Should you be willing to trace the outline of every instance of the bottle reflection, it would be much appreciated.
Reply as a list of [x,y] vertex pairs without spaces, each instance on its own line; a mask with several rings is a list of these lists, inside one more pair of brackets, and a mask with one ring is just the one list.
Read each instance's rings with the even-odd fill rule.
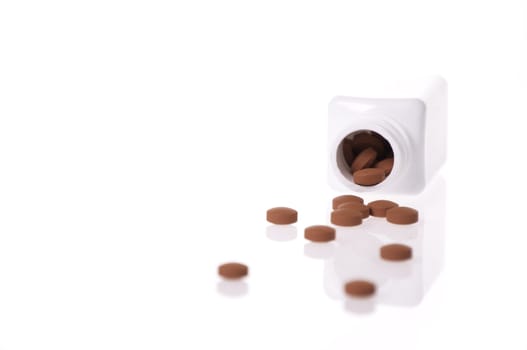
[[[415,197],[402,197],[395,200],[402,205],[414,207],[419,210],[419,222],[411,225],[394,225],[381,218],[369,217],[361,226],[345,228],[337,228],[337,238],[332,257],[325,261],[324,278],[324,286],[327,294],[332,298],[344,301],[344,309],[358,314],[372,312],[377,304],[408,306],[418,305],[442,269],[444,252],[445,218],[445,196],[446,186],[443,178],[437,178],[424,193]],[[342,288],[346,282],[355,279],[364,279],[374,282],[377,288],[375,296],[363,299],[346,297]],[[400,262],[387,261],[380,258],[379,249],[383,244],[400,243],[413,247],[413,256],[411,260]]]

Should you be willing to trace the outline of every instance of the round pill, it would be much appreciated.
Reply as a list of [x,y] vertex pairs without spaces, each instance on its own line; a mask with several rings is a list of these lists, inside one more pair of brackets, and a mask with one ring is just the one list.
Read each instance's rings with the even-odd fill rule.
[[404,225],[416,223],[418,220],[418,211],[412,208],[406,207],[394,207],[386,211],[386,217],[387,221],[396,224],[400,224]]
[[381,183],[385,178],[385,173],[383,169],[377,168],[366,168],[357,171],[353,173],[353,180],[356,184],[364,186],[371,186]]
[[266,215],[267,221],[271,222],[271,223],[283,225],[287,224],[291,224],[297,222],[298,216],[297,211],[293,209],[286,207],[276,207],[268,210]]
[[233,262],[229,262],[231,263],[226,263],[219,266],[218,269],[218,274],[223,277],[229,279],[238,279],[244,277],[248,275],[248,268],[246,265],[239,263]]
[[390,245],[385,245],[380,248],[380,255],[382,259],[393,261],[401,261],[410,259],[412,256],[412,248],[408,246],[401,244],[388,244]]
[[374,149],[378,154],[378,155],[383,156],[386,152],[386,148],[382,136],[376,134],[372,134],[364,132],[357,134],[353,137],[352,142],[352,147],[354,152],[359,153],[366,149],[370,147]]
[[377,153],[373,148],[369,147],[364,150],[357,155],[353,161],[350,167],[350,171],[353,175],[356,171],[366,168],[369,168],[375,161],[377,157]]
[[386,158],[382,160],[376,163],[375,162],[374,168],[379,168],[384,170],[386,176],[388,176],[391,172],[393,168],[394,162],[394,158]]
[[375,285],[371,282],[363,280],[355,280],[349,282],[345,284],[344,289],[345,293],[351,296],[356,297],[367,297],[373,295],[375,292]]
[[340,205],[347,202],[352,202],[362,204],[364,203],[364,201],[361,197],[353,195],[344,195],[333,198],[332,204],[332,208],[335,209]]
[[376,201],[369,202],[367,206],[368,206],[370,210],[370,214],[375,217],[384,217],[386,216],[386,212],[387,210],[398,206],[398,204],[394,202],[387,200],[376,200]]
[[333,227],[322,225],[316,225],[305,228],[304,235],[306,239],[315,242],[326,242],[334,240],[336,235],[336,231]]
[[352,209],[358,211],[362,214],[362,218],[368,218],[370,214],[370,208],[367,206],[363,204],[352,202],[347,202],[340,204],[337,209]]
[[362,215],[359,211],[351,209],[335,209],[331,214],[331,221],[334,225],[343,226],[354,226],[362,224]]

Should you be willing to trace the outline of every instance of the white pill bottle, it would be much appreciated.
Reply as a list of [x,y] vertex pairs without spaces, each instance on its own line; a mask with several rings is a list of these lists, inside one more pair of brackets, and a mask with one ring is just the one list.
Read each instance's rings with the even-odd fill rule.
[[[329,182],[332,188],[339,191],[372,192],[407,194],[416,194],[422,191],[438,172],[446,158],[447,118],[447,85],[445,79],[436,76],[426,78],[385,82],[374,81],[357,82],[356,86],[346,91],[346,95],[334,97],[329,104],[328,116],[329,172]],[[345,158],[343,148],[345,140],[353,140],[354,134],[369,133],[380,135],[389,146],[393,154],[393,168],[384,181],[372,186],[364,186],[355,183],[348,163]]]

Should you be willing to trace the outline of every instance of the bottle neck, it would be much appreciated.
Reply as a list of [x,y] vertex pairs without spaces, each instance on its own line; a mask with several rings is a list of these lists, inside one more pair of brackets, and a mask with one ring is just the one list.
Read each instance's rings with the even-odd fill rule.
[[337,166],[345,182],[357,191],[373,191],[381,189],[383,187],[387,187],[404,177],[410,163],[412,162],[410,150],[410,138],[404,129],[390,118],[382,115],[369,115],[360,118],[349,124],[348,128],[344,128],[336,146],[346,137],[351,134],[362,131],[373,131],[379,134],[389,142],[394,154],[394,163],[393,168],[390,174],[384,181],[377,185],[369,187],[361,186],[354,183],[348,168],[345,167],[342,157],[342,152],[336,154]]

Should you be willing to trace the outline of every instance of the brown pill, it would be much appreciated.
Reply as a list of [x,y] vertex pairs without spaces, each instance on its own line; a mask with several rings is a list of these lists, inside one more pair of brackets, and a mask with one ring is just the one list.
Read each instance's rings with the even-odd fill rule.
[[412,208],[406,207],[394,207],[386,211],[386,219],[390,222],[396,224],[401,224],[403,225],[416,223],[418,220],[418,211]]
[[287,224],[291,224],[297,222],[298,216],[297,211],[293,209],[285,207],[275,207],[267,210],[267,221],[271,222],[271,223],[283,225]]
[[231,263],[227,263],[223,264],[218,267],[218,274],[223,277],[229,279],[238,279],[244,277],[248,275],[248,267],[245,265],[240,263],[232,262]]
[[388,244],[390,245],[385,245],[380,248],[380,255],[383,259],[393,261],[401,261],[410,259],[412,256],[412,248],[408,246],[401,244]]
[[333,227],[322,225],[313,225],[315,226],[310,226],[305,229],[304,233],[304,237],[308,240],[315,242],[326,242],[334,240],[336,235],[336,231]]
[[354,153],[352,148],[352,144],[351,140],[346,138],[342,142],[342,148],[343,156],[348,166],[352,164],[354,157]]
[[332,209],[337,209],[339,205],[340,205],[347,202],[352,202],[362,204],[364,203],[364,201],[361,197],[353,195],[344,195],[333,198],[332,205]]
[[376,163],[375,162],[374,168],[379,168],[384,170],[386,176],[388,176],[391,172],[393,168],[394,162],[394,158],[386,158],[382,160]]
[[362,214],[362,218],[368,218],[370,214],[370,208],[367,206],[363,204],[352,202],[347,202],[338,206],[338,209],[350,209],[358,211]]
[[364,186],[371,186],[381,183],[385,178],[385,173],[383,169],[377,168],[366,168],[357,171],[353,173],[353,180],[356,184]]
[[346,283],[344,287],[345,293],[351,296],[356,297],[366,297],[370,296],[374,294],[376,289],[374,284],[368,281],[362,280],[354,280]]
[[359,211],[351,209],[335,209],[331,214],[331,221],[334,225],[343,226],[354,226],[362,224],[362,215]]
[[367,206],[368,206],[370,210],[370,214],[375,217],[384,217],[386,216],[386,212],[387,210],[398,206],[398,204],[394,202],[387,200],[376,200],[376,201],[369,202]]
[[375,161],[377,157],[377,153],[373,148],[369,147],[358,154],[353,161],[353,162],[350,167],[350,172],[353,174],[357,171],[365,168],[369,168]]
[[384,156],[386,149],[385,144],[382,137],[377,134],[371,133],[362,132],[364,133],[357,134],[353,137],[352,142],[352,148],[355,153],[359,153],[366,149],[370,147],[374,149],[380,157]]

